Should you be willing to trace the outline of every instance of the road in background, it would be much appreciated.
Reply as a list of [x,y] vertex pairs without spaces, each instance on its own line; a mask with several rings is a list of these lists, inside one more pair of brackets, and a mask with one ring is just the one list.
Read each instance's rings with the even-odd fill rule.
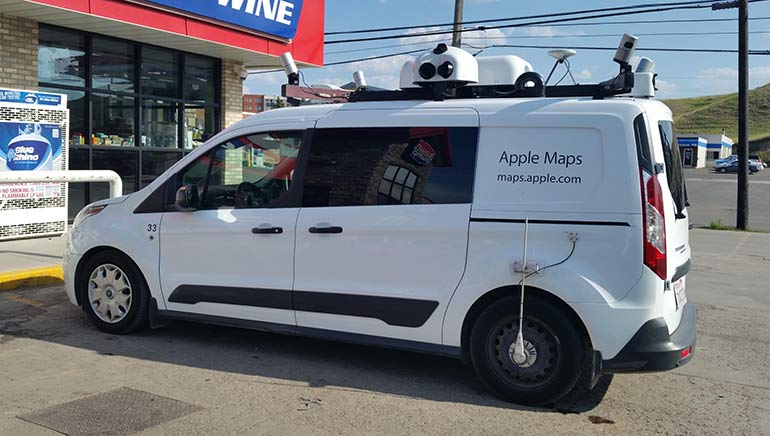
[[[696,226],[708,226],[712,221],[721,220],[722,225],[735,226],[737,205],[737,173],[715,173],[712,167],[703,169],[685,169],[685,173],[689,202],[690,223]],[[766,169],[749,176],[749,227],[753,230],[770,231],[770,169]]]
[[[547,408],[527,408],[500,401],[483,388],[471,369],[452,359],[206,325],[175,323],[165,328],[122,337],[97,332],[81,311],[69,304],[61,286],[0,293],[0,435],[57,435],[52,431],[16,417],[67,402],[126,387],[178,400],[199,407],[195,412],[144,430],[140,435],[280,434],[345,435],[429,435],[466,434],[483,435],[520,433],[530,435],[770,435],[770,318],[766,315],[770,310],[770,234],[694,230],[691,234],[693,265],[686,282],[689,301],[697,305],[699,314],[697,351],[691,364],[667,373],[616,376],[602,400],[600,395]],[[127,410],[104,415],[104,422],[120,418]]]

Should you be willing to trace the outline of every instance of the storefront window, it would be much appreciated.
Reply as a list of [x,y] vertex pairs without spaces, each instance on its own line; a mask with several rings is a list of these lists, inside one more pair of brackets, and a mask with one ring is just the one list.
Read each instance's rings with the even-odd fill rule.
[[[221,63],[218,59],[101,35],[39,23],[39,87],[41,91],[67,95],[70,114],[69,138],[71,147],[70,169],[113,169],[122,176],[126,193],[147,185],[187,152],[203,144],[220,129],[220,109]],[[107,184],[72,184],[70,188],[70,219],[86,204],[108,196]]]
[[192,149],[197,148],[215,134],[214,124],[215,112],[213,107],[205,107],[187,104],[185,108],[184,116],[185,120],[185,128],[184,149]]
[[[68,213],[70,217],[74,217],[85,205],[89,203],[88,198],[88,188],[86,183],[68,183],[68,191],[69,195],[68,204]],[[71,148],[69,152],[69,170],[89,170],[89,149],[79,149]]]
[[181,159],[182,155],[180,152],[156,151],[148,151],[142,150],[142,173],[141,188],[143,188],[150,183],[179,160]]
[[100,38],[94,38],[92,43],[93,53],[91,58],[92,66],[92,84],[93,88],[121,92],[134,92],[134,45],[116,40]]
[[178,54],[172,51],[153,47],[142,47],[142,93],[149,95],[174,98],[179,97],[178,62]]
[[103,146],[135,146],[134,133],[134,98],[119,96],[99,94],[93,94],[93,119],[91,144]]
[[147,147],[178,148],[178,112],[179,104],[160,100],[144,100],[142,111],[142,146]]
[[66,89],[44,87],[40,87],[40,91],[67,95],[68,107],[70,114],[70,122],[69,131],[70,145],[76,146],[86,144],[86,127],[85,120],[87,116],[86,92],[82,91],[77,91]]
[[[122,179],[123,183],[123,194],[128,194],[135,191],[138,171],[138,150],[117,150],[93,149],[92,161],[93,169],[97,170],[106,169],[112,170],[118,173]],[[100,199],[109,198],[109,185],[106,183],[93,183],[90,188],[90,201],[92,202]]]
[[39,33],[38,61],[39,82],[61,85],[76,86],[85,86],[86,56],[86,44],[84,35],[74,32],[61,29],[47,29]]
[[184,99],[209,104],[214,103],[216,98],[215,73],[216,64],[214,60],[197,56],[186,56],[185,61],[185,72]]

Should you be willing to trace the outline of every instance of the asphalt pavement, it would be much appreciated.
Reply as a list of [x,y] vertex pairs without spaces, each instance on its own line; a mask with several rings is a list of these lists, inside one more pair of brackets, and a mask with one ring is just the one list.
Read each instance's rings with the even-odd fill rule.
[[[699,309],[698,338],[695,357],[687,366],[667,373],[615,376],[612,383],[591,396],[557,404],[554,408],[527,408],[500,401],[483,388],[471,369],[452,359],[205,325],[174,323],[165,328],[127,336],[113,336],[96,331],[80,310],[70,305],[60,286],[0,293],[0,435],[55,435],[53,427],[96,429],[85,421],[85,412],[97,410],[99,426],[117,425],[129,433],[127,416],[176,416],[137,431],[142,435],[327,435],[446,435],[450,434],[605,435],[770,435],[770,317],[770,234],[758,234],[694,230],[691,234],[694,257],[687,283],[688,298]],[[149,407],[169,403],[176,406],[151,415]],[[129,392],[151,401],[123,400]],[[56,406],[81,398],[67,409]]]
[[[707,226],[713,221],[719,220],[725,226],[735,226],[736,222],[737,198],[737,173],[715,173],[712,167],[702,169],[685,169],[685,176],[689,202],[690,222],[696,226]],[[770,231],[770,169],[766,169],[749,176],[749,227],[754,230]]]

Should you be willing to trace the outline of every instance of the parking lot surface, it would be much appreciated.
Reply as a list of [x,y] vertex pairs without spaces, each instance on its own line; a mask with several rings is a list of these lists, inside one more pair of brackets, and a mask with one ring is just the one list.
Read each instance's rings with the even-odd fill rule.
[[[702,169],[686,169],[685,173],[689,202],[690,222],[696,226],[707,226],[713,221],[721,220],[722,225],[735,226],[737,203],[737,173],[727,173],[723,174],[714,172],[713,168]],[[770,169],[766,169],[749,176],[749,227],[755,230],[770,231]]]
[[[59,433],[30,422],[29,414],[50,407],[119,389],[121,394],[186,405],[185,414],[139,431],[143,435],[261,435],[490,434],[565,435],[583,434],[746,435],[770,435],[770,317],[770,235],[696,230],[691,235],[695,259],[686,283],[689,300],[697,305],[699,314],[697,351],[692,363],[669,373],[616,376],[605,394],[559,404],[552,408],[526,408],[499,401],[483,388],[470,367],[445,358],[204,325],[175,323],[163,329],[127,336],[113,336],[95,331],[81,311],[69,304],[61,286],[0,293],[0,435],[54,435]],[[133,411],[102,405],[103,421],[116,421]]]

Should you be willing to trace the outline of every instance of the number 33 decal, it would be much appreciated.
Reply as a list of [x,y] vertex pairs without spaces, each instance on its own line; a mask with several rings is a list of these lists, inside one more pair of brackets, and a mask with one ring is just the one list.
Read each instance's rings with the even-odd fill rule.
[[148,224],[147,227],[147,232],[152,233],[157,232],[157,224]]

